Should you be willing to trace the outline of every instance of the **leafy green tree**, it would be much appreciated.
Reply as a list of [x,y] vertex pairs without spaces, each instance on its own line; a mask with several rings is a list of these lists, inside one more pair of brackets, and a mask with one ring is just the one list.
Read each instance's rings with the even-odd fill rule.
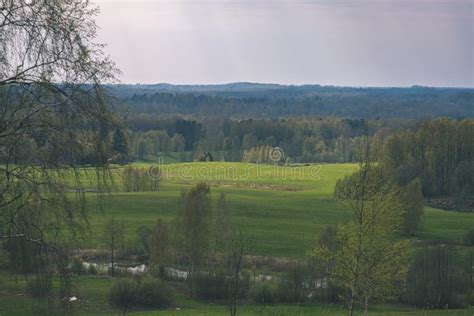
[[165,274],[165,269],[166,265],[170,263],[172,254],[172,242],[168,225],[160,219],[157,219],[153,228],[151,232],[150,241],[150,261],[153,268],[156,273],[157,271],[159,275],[162,279]]
[[102,84],[114,80],[116,69],[113,63],[103,53],[101,44],[96,43],[96,25],[93,19],[98,10],[85,1],[53,1],[1,0],[0,31],[0,142],[0,235],[2,240],[21,240],[37,250],[21,253],[27,256],[16,256],[17,262],[36,261],[35,272],[46,275],[54,268],[60,276],[60,298],[68,296],[67,249],[87,223],[83,181],[84,165],[96,170],[98,192],[103,192],[108,180],[109,140],[107,136],[116,124],[111,108]]
[[343,223],[338,226],[336,238],[337,244],[336,251],[325,244],[318,245],[313,253],[315,257],[332,263],[328,272],[332,282],[338,286],[349,291],[349,313],[353,316],[355,301],[363,302],[366,314],[370,300],[385,300],[393,297],[406,276],[408,261],[408,242],[393,240],[393,234],[400,226],[403,214],[397,190],[384,173],[383,169],[365,160],[357,172],[339,181],[336,186],[335,196],[353,211],[353,220],[347,223]]
[[185,149],[185,140],[183,136],[181,134],[177,133],[173,135],[173,136],[171,139],[172,147],[172,151],[177,152],[183,152]]
[[126,163],[128,160],[128,151],[126,139],[124,134],[121,129],[117,127],[114,132],[112,142],[112,149],[115,155],[116,155],[116,159],[115,160],[120,163]]
[[403,227],[404,232],[413,235],[419,227],[421,223],[423,215],[424,202],[421,183],[419,179],[415,179],[415,180],[400,188],[400,198],[402,206],[404,210]]
[[441,207],[471,209],[474,192],[474,169],[473,165],[474,131],[474,120],[470,119],[460,120],[438,119],[425,122],[414,130],[404,131],[391,136],[386,142],[384,155],[381,161],[384,166],[393,173],[399,185],[405,185],[417,178],[421,180],[423,195],[428,198],[447,199],[449,203],[440,203]]
[[[213,213],[211,205],[211,191],[209,186],[204,183],[199,183],[187,191],[182,192],[178,205],[178,211],[176,221],[176,235],[179,247],[187,259],[189,278],[190,280],[196,272],[198,272],[206,257],[210,253],[212,245],[213,223]],[[191,295],[193,290],[191,285]]]

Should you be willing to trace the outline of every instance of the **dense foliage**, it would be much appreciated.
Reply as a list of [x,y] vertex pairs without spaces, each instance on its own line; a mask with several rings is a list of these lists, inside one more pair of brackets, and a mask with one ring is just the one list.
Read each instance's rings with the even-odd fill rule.
[[404,297],[408,303],[428,309],[465,307],[468,303],[466,295],[471,285],[469,279],[469,272],[472,276],[472,261],[467,265],[461,264],[463,257],[462,253],[453,249],[446,245],[440,245],[432,247],[425,247],[417,250],[407,277],[406,290]]
[[173,304],[174,296],[173,290],[164,283],[155,279],[136,280],[125,278],[116,281],[110,289],[109,292],[109,303],[113,306],[121,308],[125,311],[131,307],[164,308],[170,307]]
[[176,114],[203,118],[208,117],[265,118],[313,116],[334,116],[352,118],[428,118],[444,116],[456,118],[470,117],[474,115],[472,105],[474,101],[474,93],[472,89],[448,89],[417,87],[405,88],[359,88],[320,86],[316,85],[290,86],[250,84],[231,84],[218,86],[182,86],[160,85],[123,85],[110,87],[113,93],[122,98],[122,101],[131,112],[172,116]]
[[421,180],[424,197],[448,197],[459,208],[472,208],[474,192],[474,120],[463,120],[459,121],[444,119],[437,120],[424,122],[417,130],[401,132],[387,140],[386,149],[382,159],[386,167],[392,170],[399,185],[405,185],[417,178]]
[[[264,147],[273,147],[277,146],[283,149],[286,161],[295,162],[351,162],[359,160],[361,148],[365,141],[365,135],[368,134],[374,143],[373,148],[380,147],[386,137],[404,128],[408,128],[416,125],[416,121],[350,119],[332,118],[301,118],[245,120],[217,119],[200,121],[176,118],[164,119],[151,116],[137,115],[128,118],[128,141],[131,157],[140,160],[152,159],[170,152],[177,152],[192,151],[196,161],[210,151],[214,160],[235,161],[254,161],[259,160],[264,163],[268,157],[259,157],[258,152]],[[188,155],[182,155],[183,159],[190,159]]]

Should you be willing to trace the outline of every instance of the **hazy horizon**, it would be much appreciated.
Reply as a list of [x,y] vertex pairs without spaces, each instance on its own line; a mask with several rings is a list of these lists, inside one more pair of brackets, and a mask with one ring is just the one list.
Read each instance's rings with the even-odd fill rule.
[[312,0],[282,1],[209,0],[187,1],[103,1],[96,1],[102,11],[97,18],[99,41],[107,44],[106,50],[122,71],[121,82],[132,84],[223,84],[241,82],[293,85],[313,84],[354,87],[410,87],[414,85],[437,87],[474,87],[474,23],[473,4],[470,0],[447,1],[316,1]]

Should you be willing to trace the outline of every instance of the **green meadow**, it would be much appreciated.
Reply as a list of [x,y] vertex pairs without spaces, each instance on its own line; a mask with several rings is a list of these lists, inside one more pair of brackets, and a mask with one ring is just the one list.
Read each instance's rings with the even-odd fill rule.
[[[333,189],[338,179],[358,169],[357,164],[327,164],[290,166],[262,165],[238,163],[207,162],[157,165],[146,163],[132,164],[153,175],[159,169],[161,173],[158,192],[123,192],[122,175],[123,167],[115,167],[110,175],[113,180],[109,193],[99,200],[95,192],[86,192],[90,231],[77,240],[83,249],[94,249],[103,248],[100,237],[107,221],[112,217],[126,221],[126,239],[133,243],[137,237],[137,228],[142,225],[151,226],[158,217],[171,223],[177,210],[177,201],[181,192],[196,183],[204,181],[211,185],[214,206],[221,192],[225,193],[228,205],[236,223],[240,225],[249,242],[247,252],[258,255],[304,259],[307,251],[311,249],[318,235],[325,226],[349,220],[352,214],[348,208],[333,198]],[[474,222],[474,213],[449,212],[426,207],[422,228],[416,236],[408,237],[414,240],[440,240],[459,244],[464,233]],[[79,297],[79,301],[72,304],[74,315],[114,315],[121,314],[120,310],[111,309],[107,299],[109,289],[114,281],[110,276],[73,276],[73,293]],[[14,276],[2,272],[0,276],[0,315],[50,315],[46,303],[36,300],[25,294],[27,280],[33,276]],[[302,305],[244,305],[239,308],[239,315],[343,315],[347,313],[343,305]],[[175,308],[161,311],[143,310],[130,311],[130,315],[228,315],[225,305],[203,302],[186,297],[178,291]],[[441,311],[423,311],[401,306],[374,306],[369,315],[382,316],[402,316],[473,315],[473,309]],[[85,188],[93,189],[96,176],[92,171],[82,172]],[[360,309],[355,315],[363,315]]]
[[[159,192],[122,192],[121,175],[121,168],[113,170],[114,183],[112,192],[104,197],[99,208],[96,195],[92,193],[88,194],[89,215],[91,232],[82,242],[82,248],[101,248],[99,237],[106,222],[111,218],[121,219],[127,222],[127,238],[133,241],[136,237],[136,230],[140,225],[151,226],[158,217],[170,222],[175,216],[178,198],[182,191],[195,183],[203,181],[211,185],[213,199],[216,200],[221,192],[225,192],[228,205],[235,221],[241,226],[251,245],[249,251],[254,254],[284,257],[303,257],[311,247],[320,232],[326,225],[333,224],[350,219],[351,213],[346,206],[333,199],[333,190],[337,179],[349,174],[358,168],[357,164],[323,164],[300,166],[283,166],[240,163],[207,162],[157,165],[146,163],[133,164],[152,174],[160,167],[161,173]],[[474,222],[474,213],[450,212],[426,207],[422,228],[412,239],[431,240],[442,240],[455,243],[460,241],[463,235]]]

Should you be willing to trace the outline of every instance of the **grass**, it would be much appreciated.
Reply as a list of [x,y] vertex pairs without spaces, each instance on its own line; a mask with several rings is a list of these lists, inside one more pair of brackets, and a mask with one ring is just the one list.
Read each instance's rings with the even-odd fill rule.
[[[70,313],[78,315],[120,315],[121,311],[110,307],[107,300],[108,290],[114,281],[111,277],[85,276],[74,278],[72,294],[78,297],[79,301],[73,302]],[[0,283],[2,287],[0,294],[0,315],[4,316],[17,315],[27,316],[40,315],[52,315],[51,310],[48,309],[47,304],[30,297],[25,292],[26,282],[29,277],[22,276],[16,277],[0,272]],[[329,316],[346,315],[347,311],[344,306],[334,305],[304,304],[302,305],[244,305],[239,307],[239,315],[289,315],[325,315]],[[175,307],[167,310],[131,310],[129,315],[141,315],[145,316],[160,315],[190,316],[195,315],[228,315],[227,307],[221,304],[197,301],[177,294]],[[376,306],[371,308],[370,315],[377,316],[410,316],[473,315],[473,309],[437,311],[426,311],[405,307]],[[354,315],[363,315],[362,311],[358,309]]]
[[[136,240],[136,230],[140,225],[151,226],[158,216],[170,222],[176,213],[177,201],[181,191],[203,180],[212,186],[212,195],[215,204],[220,192],[224,192],[230,209],[237,223],[241,224],[244,233],[251,239],[249,252],[261,255],[302,258],[312,246],[318,234],[325,226],[350,219],[351,213],[346,207],[333,199],[332,194],[336,180],[357,170],[356,164],[328,164],[294,167],[215,162],[207,163],[167,164],[161,166],[163,173],[159,192],[143,192],[129,193],[121,192],[120,168],[114,169],[113,174],[115,180],[114,191],[103,199],[102,210],[96,208],[97,196],[91,192],[87,194],[91,233],[78,243],[84,248],[101,248],[100,236],[106,222],[111,218],[124,219],[127,223],[127,240]],[[459,242],[466,231],[474,222],[474,213],[449,212],[426,207],[422,228],[413,239]],[[111,309],[107,302],[107,293],[113,281],[110,277],[86,276],[74,279],[74,292],[81,300],[74,305],[74,312],[80,315],[117,315],[121,311]],[[25,295],[26,278],[0,273],[0,315],[30,315],[49,314],[45,304]],[[240,309],[239,315],[346,315],[346,310],[339,306],[317,305],[275,305],[269,306],[247,305]],[[223,305],[200,302],[178,295],[177,304],[181,310],[149,311],[132,311],[131,315],[227,315],[227,310]],[[423,311],[398,307],[375,307],[369,314],[378,316],[473,315],[473,310]],[[88,185],[92,187],[95,175],[91,171],[88,175]],[[133,165],[145,169],[150,168],[150,163],[138,163]]]
[[[143,192],[133,193],[115,192],[105,197],[102,211],[91,210],[90,214],[92,234],[81,244],[86,248],[100,247],[100,235],[107,220],[113,217],[127,221],[127,238],[133,241],[136,237],[136,230],[140,225],[151,226],[156,218],[160,217],[167,221],[171,221],[175,215],[178,197],[182,191],[197,182],[204,181],[212,185],[212,196],[215,201],[220,192],[224,192],[230,209],[236,221],[251,241],[251,251],[256,254],[274,256],[303,257],[310,248],[321,230],[328,224],[333,224],[350,219],[351,213],[345,206],[333,199],[332,194],[336,180],[358,169],[356,164],[326,164],[298,167],[285,167],[239,163],[198,163],[170,164],[161,166],[164,173],[159,192]],[[463,235],[474,222],[474,214],[443,211],[427,207],[422,228],[413,239],[432,240],[460,241]],[[134,166],[148,169],[151,164],[141,163]],[[94,205],[95,196],[91,194],[89,200]],[[120,177],[115,184],[120,188]]]

